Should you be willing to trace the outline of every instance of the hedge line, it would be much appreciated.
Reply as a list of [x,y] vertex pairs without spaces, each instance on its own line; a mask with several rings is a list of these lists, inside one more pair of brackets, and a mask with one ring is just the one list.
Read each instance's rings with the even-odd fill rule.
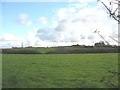
[[34,50],[22,49],[4,49],[2,50],[2,54],[72,54],[87,53],[118,53],[119,50],[120,52],[120,48],[116,47],[112,48],[114,47],[99,47],[85,48],[76,48],[78,49],[74,48],[76,49],[72,48],[68,48],[70,49],[63,47],[57,47],[57,49],[56,47],[54,51],[52,51],[44,52],[36,50],[32,49]]
[[12,49],[14,50],[10,49],[3,49],[2,52],[2,54],[41,54],[41,53],[35,50],[16,50]]
[[79,49],[75,50],[63,49],[57,49],[53,51],[47,52],[47,54],[73,54],[86,53],[118,53],[118,48],[93,48],[89,49]]

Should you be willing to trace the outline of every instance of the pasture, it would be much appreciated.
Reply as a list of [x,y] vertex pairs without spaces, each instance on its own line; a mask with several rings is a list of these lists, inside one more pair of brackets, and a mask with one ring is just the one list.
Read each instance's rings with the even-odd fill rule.
[[118,69],[118,54],[116,53],[106,53],[108,54],[101,53],[103,54],[3,54],[2,57],[3,73],[2,71],[3,77],[3,88],[114,88],[118,87],[118,74],[119,76]]

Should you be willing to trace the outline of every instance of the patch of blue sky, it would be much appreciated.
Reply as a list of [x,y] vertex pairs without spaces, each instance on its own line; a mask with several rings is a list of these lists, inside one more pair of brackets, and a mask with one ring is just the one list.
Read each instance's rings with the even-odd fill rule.
[[[33,28],[38,27],[45,28],[43,27],[48,27],[50,26],[49,21],[50,23],[53,18],[57,10],[62,7],[67,7],[65,6],[69,3],[67,2],[2,2],[2,9],[3,13],[2,11],[3,21],[3,28],[2,33],[12,33],[17,35],[20,34],[24,35],[30,30]],[[17,21],[19,17],[19,14],[26,14],[28,15],[30,20],[32,21],[32,25],[29,27],[20,25]],[[43,26],[38,24],[38,21],[39,17],[43,17],[42,16],[47,18],[48,22],[48,26],[46,25],[47,26],[43,25]]]

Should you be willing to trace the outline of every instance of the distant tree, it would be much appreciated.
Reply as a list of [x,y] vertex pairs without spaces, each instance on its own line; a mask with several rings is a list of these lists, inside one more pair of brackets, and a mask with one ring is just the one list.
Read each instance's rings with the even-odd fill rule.
[[[107,12],[111,18],[113,18],[115,20],[120,24],[120,0],[107,0],[109,4],[110,5],[105,4],[105,2],[101,0],[96,0],[102,3],[108,12]],[[119,7],[114,7],[114,6],[118,6]]]
[[75,47],[77,46],[81,46],[78,44],[74,45],[71,45]]
[[102,46],[106,46],[104,42],[105,41],[100,41],[99,43],[95,43],[94,47],[95,46],[99,46],[98,47]]
[[93,33],[96,33],[106,42],[108,46],[111,46],[107,40],[99,33],[101,32],[96,29]]

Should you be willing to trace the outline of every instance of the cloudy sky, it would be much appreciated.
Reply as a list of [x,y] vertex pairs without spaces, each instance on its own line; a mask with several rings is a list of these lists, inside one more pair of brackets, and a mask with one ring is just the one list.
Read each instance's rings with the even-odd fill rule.
[[[0,16],[2,28],[1,30],[0,28],[0,40],[1,46],[21,46],[21,42],[23,42],[24,46],[48,46],[71,45],[75,44],[86,45],[94,45],[94,43],[104,40],[96,33],[92,33],[97,29],[100,33],[110,44],[114,44],[117,45],[117,43],[112,40],[109,36],[113,37],[114,39],[118,39],[118,27],[117,22],[113,19],[109,17],[106,10],[102,4],[96,0],[79,0],[75,2],[71,0],[64,2],[47,2],[49,1],[43,2],[12,2],[8,2],[4,0],[4,2],[0,2],[0,6],[2,6],[2,16]],[[107,2],[104,3],[108,4]]]

